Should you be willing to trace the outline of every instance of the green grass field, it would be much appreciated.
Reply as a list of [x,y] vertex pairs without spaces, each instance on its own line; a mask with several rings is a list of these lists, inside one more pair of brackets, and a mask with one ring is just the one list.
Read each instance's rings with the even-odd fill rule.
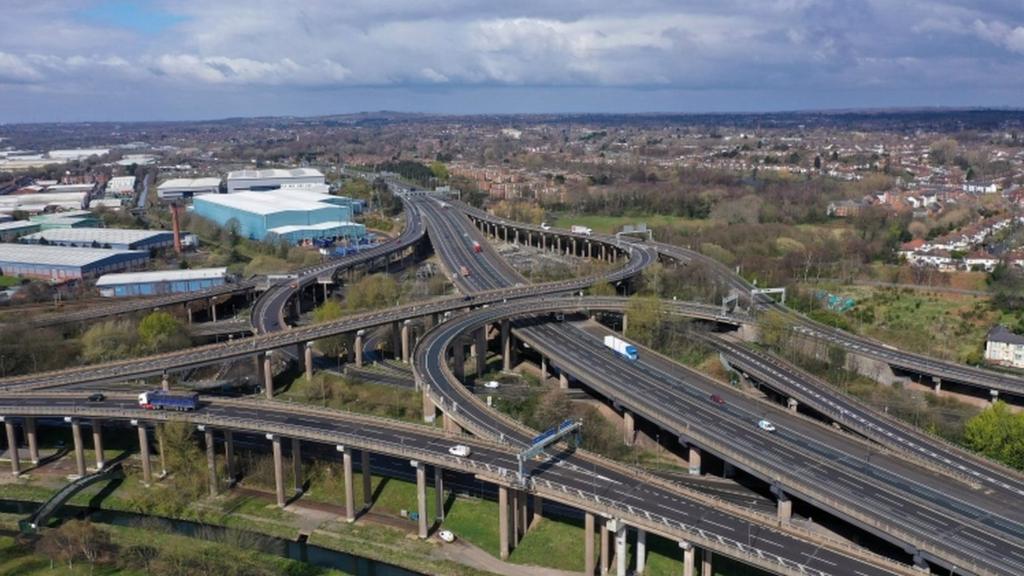
[[0,289],[9,288],[21,284],[22,280],[21,278],[0,275]]

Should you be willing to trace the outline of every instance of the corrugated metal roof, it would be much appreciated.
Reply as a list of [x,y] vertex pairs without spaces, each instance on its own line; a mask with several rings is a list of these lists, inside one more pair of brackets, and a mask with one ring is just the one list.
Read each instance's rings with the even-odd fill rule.
[[227,267],[211,268],[144,272],[104,274],[96,282],[96,286],[104,286],[145,283],[212,279],[223,278],[227,275]]
[[318,170],[311,168],[297,168],[293,169],[275,169],[253,170],[243,170],[228,172],[227,180],[258,179],[302,178],[305,177],[323,177],[323,174]]
[[261,215],[266,215],[286,211],[301,211],[305,212],[339,207],[318,200],[308,195],[314,195],[323,199],[329,196],[312,193],[295,194],[291,191],[283,193],[277,190],[262,192],[240,192],[224,195],[206,195],[195,199],[194,204],[205,202]]
[[16,221],[0,222],[0,231],[9,230],[16,230],[31,227],[39,227],[41,223],[22,220],[14,220]]
[[0,243],[0,263],[13,263],[34,264],[56,266],[71,266],[80,267],[92,264],[113,256],[126,255],[148,256],[148,252],[90,248],[76,248],[27,244]]
[[220,186],[221,179],[217,177],[206,177],[193,179],[185,178],[179,178],[167,180],[158,186],[158,190],[181,189],[189,190],[196,189],[202,189],[215,188]]
[[107,243],[114,244],[128,244],[163,237],[170,239],[173,235],[171,231],[101,228],[63,228],[59,229],[53,229],[28,235],[23,238],[30,241],[37,241],[42,238],[52,242],[84,242],[89,243],[94,241],[103,244]]

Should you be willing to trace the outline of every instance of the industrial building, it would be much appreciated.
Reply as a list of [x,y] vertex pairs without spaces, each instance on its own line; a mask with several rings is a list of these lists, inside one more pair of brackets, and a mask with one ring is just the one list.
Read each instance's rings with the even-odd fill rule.
[[39,223],[21,220],[0,223],[0,242],[12,242],[20,237],[40,231],[41,228]]
[[183,198],[190,198],[198,195],[219,193],[221,183],[221,179],[216,177],[206,177],[193,179],[183,178],[172,179],[164,182],[159,185],[157,191],[159,198],[167,200],[173,200]]
[[87,205],[88,197],[88,192],[80,191],[71,192],[44,192],[25,194],[13,194],[0,196],[0,213],[24,212],[33,214],[56,210],[81,210]]
[[173,246],[174,240],[173,232],[157,230],[144,230],[101,228],[54,228],[23,236],[19,242],[30,244],[45,244],[58,246],[77,247],[111,248],[121,250],[157,250]]
[[96,277],[102,274],[140,268],[145,266],[149,258],[148,252],[90,248],[80,248],[72,249],[56,246],[13,244],[0,244],[0,275],[34,278],[58,282]]
[[69,228],[92,228],[99,227],[101,223],[97,216],[88,210],[73,210],[71,211],[59,212],[30,216],[29,220],[36,223],[40,224],[40,230],[45,232],[46,230]]
[[134,191],[136,180],[136,176],[118,176],[110,179],[106,185],[105,195],[110,197],[121,198],[130,198],[134,195]]
[[238,222],[240,235],[257,241],[283,239],[292,244],[323,238],[360,238],[365,235],[365,226],[352,222],[353,208],[351,199],[306,191],[277,189],[263,192],[241,192],[224,195],[209,195],[195,198],[193,205],[194,213],[224,226],[231,220]]
[[228,173],[227,180],[227,192],[231,194],[246,191],[264,191],[276,189],[288,184],[325,184],[325,177],[319,170],[308,168],[298,168],[289,170],[281,169],[249,170],[233,171]]
[[99,278],[95,284],[103,297],[126,297],[147,296],[194,292],[223,285],[228,282],[227,268],[214,268],[106,274]]

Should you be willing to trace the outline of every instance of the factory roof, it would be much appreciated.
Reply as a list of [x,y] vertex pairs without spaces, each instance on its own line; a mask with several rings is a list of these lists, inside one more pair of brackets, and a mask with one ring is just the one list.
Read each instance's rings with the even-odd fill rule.
[[[337,207],[331,204],[307,197],[296,197],[289,193],[281,193],[277,190],[263,192],[240,192],[232,194],[213,196],[209,195],[197,198],[195,202],[207,202],[247,212],[263,215],[286,211],[311,211]],[[316,195],[325,198],[329,197],[325,195]]]
[[311,168],[297,168],[293,169],[275,169],[253,170],[242,170],[229,172],[227,177],[229,180],[248,179],[294,178],[313,177],[323,177],[323,174],[318,170]]
[[148,256],[147,252],[91,248],[72,248],[31,244],[0,243],[0,262],[34,264],[56,266],[86,266],[103,260],[112,256],[129,255]]
[[131,191],[134,187],[136,180],[136,176],[120,176],[109,179],[106,188],[108,192]]
[[289,225],[272,228],[267,231],[281,236],[295,232],[304,231],[321,231],[332,230],[340,227],[358,225],[352,222],[339,221],[337,222],[327,222],[315,224],[303,225]]
[[52,242],[97,242],[101,244],[130,244],[173,234],[169,231],[102,228],[62,228],[60,229],[53,229],[28,235],[23,238],[30,241],[37,241],[43,238]]
[[225,277],[227,273],[227,267],[211,268],[142,272],[106,274],[97,279],[96,286],[103,286],[158,282],[216,279]]
[[204,189],[220,186],[221,179],[217,177],[194,178],[196,179],[182,178],[171,179],[159,184],[158,189],[175,189],[179,188],[188,189]]
[[15,221],[0,222],[0,231],[9,230],[17,230],[22,228],[33,227],[37,227],[41,225],[37,222],[33,222],[24,220],[13,220]]

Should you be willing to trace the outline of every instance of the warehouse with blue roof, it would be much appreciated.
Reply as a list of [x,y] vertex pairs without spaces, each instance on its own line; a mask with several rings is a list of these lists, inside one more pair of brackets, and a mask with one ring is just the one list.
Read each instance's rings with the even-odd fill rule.
[[352,221],[354,210],[353,201],[348,198],[299,189],[277,189],[259,192],[239,192],[232,194],[198,196],[194,200],[192,209],[195,214],[225,227],[233,220],[238,223],[239,233],[246,238],[259,241],[276,241],[281,238],[292,245],[324,238],[339,239],[359,239],[365,235],[365,226]]

